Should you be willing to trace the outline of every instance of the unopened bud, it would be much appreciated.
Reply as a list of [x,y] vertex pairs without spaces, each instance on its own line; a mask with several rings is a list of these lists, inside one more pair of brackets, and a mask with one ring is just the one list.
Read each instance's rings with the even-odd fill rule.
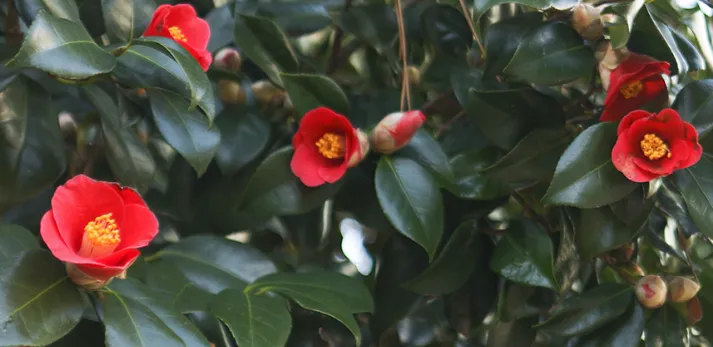
[[359,153],[355,153],[349,158],[349,162],[347,163],[347,167],[351,168],[359,164],[367,155],[370,149],[370,147],[368,135],[359,129],[355,129],[359,140],[360,148]]
[[668,286],[670,294],[671,301],[677,303],[681,303],[686,302],[692,299],[697,294],[701,287],[698,283],[688,278],[684,277],[677,276],[672,279],[668,282]]
[[[106,280],[100,280],[92,277],[80,270],[73,264],[67,262],[66,269],[68,277],[77,285],[81,287],[91,291],[100,289],[104,287],[110,283],[113,279],[113,277]],[[126,277],[126,270],[116,277],[124,280]]]
[[251,89],[259,103],[263,104],[263,105],[271,103],[282,103],[285,96],[285,92],[267,80],[260,80],[251,85]]
[[667,288],[666,284],[660,276],[656,275],[648,275],[641,278],[638,282],[635,288],[635,293],[640,303],[644,306],[650,309],[654,309],[660,307],[665,303],[667,294]]
[[77,130],[77,125],[71,113],[62,111],[58,115],[58,121],[60,128],[62,134],[65,139],[75,135]]
[[374,150],[386,154],[392,153],[408,144],[415,133],[422,125],[426,119],[423,113],[419,109],[414,111],[400,112],[392,113],[383,118],[374,129],[371,135],[372,143]]
[[588,4],[580,3],[573,8],[572,19],[572,26],[585,40],[596,40],[603,36],[604,28],[601,18],[601,9]]
[[244,104],[246,100],[246,95],[245,91],[238,82],[230,80],[219,80],[218,83],[219,98],[225,103],[232,104]]
[[239,72],[241,69],[242,61],[240,53],[236,50],[232,48],[222,48],[215,56],[214,63],[213,63],[216,67],[228,70],[232,72]]
[[605,41],[596,46],[595,57],[601,66],[610,70],[614,69],[624,60],[629,57],[630,51],[625,47],[617,49],[613,48],[610,41]]
[[421,81],[421,75],[420,71],[417,67],[411,66],[407,66],[406,70],[405,70],[409,80],[409,84],[417,86],[420,85]]

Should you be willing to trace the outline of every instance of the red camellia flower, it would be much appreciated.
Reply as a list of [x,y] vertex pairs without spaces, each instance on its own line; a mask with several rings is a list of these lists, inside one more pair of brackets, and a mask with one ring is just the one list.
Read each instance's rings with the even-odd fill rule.
[[616,68],[611,71],[609,85],[604,103],[604,111],[600,117],[600,121],[619,121],[628,113],[637,109],[660,96],[666,91],[666,83],[660,74],[669,74],[670,63],[656,60],[648,56],[630,53],[628,57],[619,64]]
[[[125,188],[113,183],[97,181],[83,175],[77,175],[57,189],[51,201],[51,209],[42,217],[40,230],[42,238],[54,256],[72,266],[82,272],[85,277],[98,281],[106,281],[116,276],[120,276],[136,259],[141,253],[136,249],[148,245],[158,232],[158,223],[156,218],[136,191],[130,188]],[[77,282],[74,274],[68,270],[73,280]]]
[[419,110],[400,112],[392,113],[383,118],[374,129],[372,134],[374,145],[374,149],[382,153],[389,154],[407,145],[418,129],[422,126],[426,119],[425,115]]
[[210,28],[207,22],[197,16],[196,12],[192,6],[187,4],[179,4],[174,6],[165,4],[158,7],[154,13],[151,21],[142,36],[158,36],[171,38],[185,48],[199,63],[206,72],[212,61],[212,55],[206,50],[210,36]]
[[624,117],[618,127],[618,139],[612,151],[612,161],[615,167],[620,171],[630,180],[636,182],[648,182],[656,178],[668,175],[677,170],[689,167],[697,163],[702,154],[702,148],[698,142],[698,135],[696,129],[689,123],[683,121],[674,109],[664,109],[659,114],[654,114],[641,110],[633,111]]
[[306,186],[314,187],[327,183],[333,183],[340,179],[346,172],[347,168],[356,164],[366,152],[362,147],[362,136],[358,130],[354,129],[347,118],[324,107],[320,107],[306,113],[301,120],[297,133],[293,137],[292,142],[294,149],[294,154],[290,165],[293,172]]

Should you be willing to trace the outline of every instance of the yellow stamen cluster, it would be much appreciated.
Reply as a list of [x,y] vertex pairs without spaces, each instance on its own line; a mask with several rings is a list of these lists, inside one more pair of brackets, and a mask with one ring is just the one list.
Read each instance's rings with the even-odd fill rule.
[[323,135],[315,144],[320,154],[326,158],[330,159],[334,159],[343,158],[345,154],[345,140],[343,136],[333,133],[328,132]]
[[176,26],[172,26],[168,28],[170,34],[174,40],[179,41],[186,42],[188,41],[186,37],[180,28]]
[[650,134],[645,134],[643,140],[641,140],[640,145],[642,151],[644,155],[651,160],[656,160],[661,158],[665,156],[670,159],[671,153],[666,144],[661,138],[654,134],[648,133]]
[[107,213],[96,218],[85,226],[83,238],[79,254],[86,257],[93,258],[98,258],[103,257],[111,253],[121,243],[120,232],[115,221],[112,217],[112,213]]
[[637,80],[638,81],[633,81],[626,84],[620,88],[620,91],[622,95],[623,95],[625,99],[630,99],[639,95],[639,93],[643,90],[643,86],[642,82]]

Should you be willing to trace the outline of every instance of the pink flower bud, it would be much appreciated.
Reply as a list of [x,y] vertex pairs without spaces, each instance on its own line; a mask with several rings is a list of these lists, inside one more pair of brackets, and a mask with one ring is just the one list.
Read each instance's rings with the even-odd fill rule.
[[698,283],[686,277],[682,277],[676,276],[668,282],[669,293],[670,292],[671,301],[677,303],[681,303],[686,302],[690,300],[697,294],[701,287]]
[[234,72],[240,71],[242,63],[241,57],[239,52],[232,48],[222,48],[215,56],[214,62],[213,64],[217,67],[228,70]]
[[349,168],[353,167],[359,164],[366,156],[370,150],[370,146],[369,142],[368,135],[359,129],[355,129],[359,142],[360,146],[360,150],[357,154],[356,151],[349,159],[347,166]]
[[601,13],[601,9],[588,4],[580,3],[573,8],[572,23],[573,28],[586,40],[595,40],[603,36],[604,31],[604,27],[600,17]]
[[418,109],[413,111],[392,113],[383,118],[377,125],[372,133],[372,140],[374,149],[380,153],[389,154],[407,145],[415,133],[422,125],[426,119],[423,113]]
[[635,288],[635,293],[640,303],[644,306],[650,309],[654,309],[660,307],[665,303],[667,294],[667,288],[666,284],[660,276],[656,275],[648,275],[641,278],[638,282]]

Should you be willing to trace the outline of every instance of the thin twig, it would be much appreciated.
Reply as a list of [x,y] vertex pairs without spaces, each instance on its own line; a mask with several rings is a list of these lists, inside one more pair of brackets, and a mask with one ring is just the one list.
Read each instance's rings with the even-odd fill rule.
[[439,138],[442,134],[444,132],[450,128],[455,121],[456,121],[465,114],[464,110],[459,111],[455,116],[450,119],[444,124],[440,126],[437,130],[434,135],[435,138]]
[[[344,33],[340,26],[336,25],[335,24],[335,28],[332,46],[332,52],[327,66],[326,73],[329,74],[333,72],[337,69],[339,61],[341,47]],[[351,8],[353,0],[345,0],[344,5],[342,12],[342,16]]]
[[411,110],[411,105],[410,86],[409,77],[407,71],[407,46],[405,29],[403,15],[403,10],[401,4],[401,0],[395,0],[395,9],[397,20],[400,47],[399,49],[402,62],[402,83],[401,102],[400,107],[401,111],[404,111],[405,101],[409,110]]
[[468,10],[464,0],[459,0],[460,5],[467,22],[472,33],[473,38],[476,42],[481,52],[481,56],[484,56],[485,52],[485,49],[478,36],[471,16],[469,11]]

